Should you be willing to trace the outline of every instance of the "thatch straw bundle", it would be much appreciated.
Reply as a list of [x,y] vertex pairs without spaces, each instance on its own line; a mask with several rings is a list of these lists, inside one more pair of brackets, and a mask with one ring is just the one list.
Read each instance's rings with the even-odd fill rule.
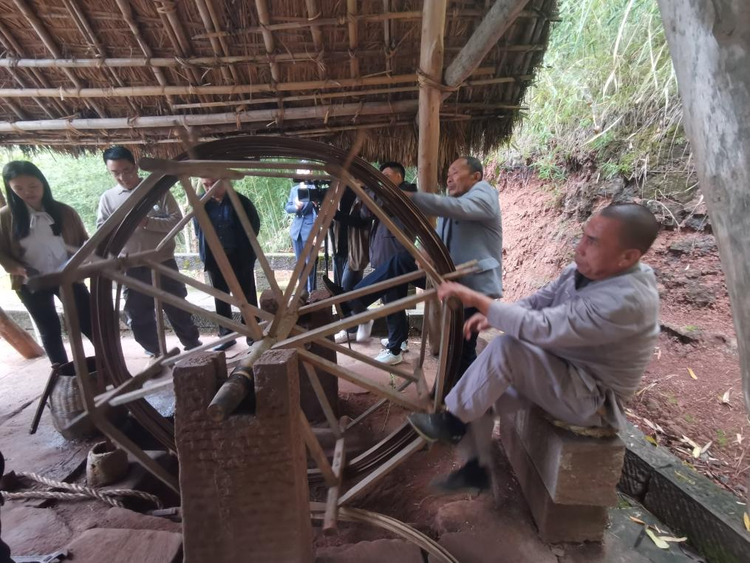
[[[395,159],[415,165],[417,151],[416,108],[422,8],[422,0],[355,1],[351,0],[0,0],[0,144],[40,145],[71,153],[124,142],[152,155],[170,156],[182,151],[180,129],[190,128],[193,138],[211,139],[247,133],[316,137],[344,147],[350,143],[357,128],[366,127],[370,133],[362,154],[371,159]],[[507,140],[518,117],[524,92],[543,57],[556,0],[530,0],[522,13],[472,75],[445,99],[441,113],[440,168],[457,154],[484,152]],[[445,33],[445,68],[456,56],[493,4],[490,0],[449,0]]]

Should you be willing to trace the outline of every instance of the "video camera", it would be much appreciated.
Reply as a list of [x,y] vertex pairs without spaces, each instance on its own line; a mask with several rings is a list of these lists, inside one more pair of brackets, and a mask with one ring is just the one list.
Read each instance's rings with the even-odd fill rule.
[[324,200],[331,183],[329,180],[303,180],[299,181],[305,186],[298,189],[298,199],[302,202],[306,202],[311,201],[318,204],[322,203]]

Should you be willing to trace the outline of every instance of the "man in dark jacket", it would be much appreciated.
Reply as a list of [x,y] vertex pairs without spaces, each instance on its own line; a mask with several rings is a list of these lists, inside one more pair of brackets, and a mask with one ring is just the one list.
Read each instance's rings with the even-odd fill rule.
[[[214,190],[212,196],[205,204],[206,211],[248,302],[257,307],[257,297],[254,270],[256,255],[242,226],[230,199],[226,195],[228,181],[202,177],[201,181],[205,190],[209,190],[219,181],[219,185]],[[206,240],[205,235],[198,221],[193,219],[199,244],[199,254],[213,287],[229,294],[229,287]],[[260,230],[260,219],[254,204],[244,195],[236,193],[257,237]],[[228,319],[232,318],[231,304],[215,298],[215,307],[218,314]],[[237,344],[234,339],[213,348],[218,351],[225,350]],[[219,326],[219,336],[224,336],[232,332],[225,327]],[[253,341],[248,337],[247,341],[250,345]]]

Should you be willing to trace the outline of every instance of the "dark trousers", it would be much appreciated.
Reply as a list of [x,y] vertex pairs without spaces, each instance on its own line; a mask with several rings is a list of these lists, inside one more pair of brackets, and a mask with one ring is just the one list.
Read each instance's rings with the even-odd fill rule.
[[[396,255],[386,262],[382,264],[355,286],[356,290],[418,270],[417,264],[410,254],[404,252]],[[370,305],[381,298],[385,304],[407,297],[408,284],[403,284],[393,288],[372,293],[347,303],[352,312],[357,313],[362,312]],[[405,310],[386,316],[389,335],[388,349],[395,355],[401,352],[400,345],[408,339],[408,321]],[[478,334],[474,334],[469,340],[464,340],[459,368],[459,378],[476,358],[476,347]],[[425,286],[425,277],[409,282],[423,290]],[[477,312],[476,308],[468,308],[464,310],[465,320]]]
[[[334,256],[334,283],[342,287],[345,292],[349,292],[353,290],[356,285],[362,280],[364,274],[364,270],[352,270],[349,265],[348,261],[348,257],[342,257]],[[346,330],[351,334],[356,334],[357,330],[356,326]]]
[[[250,260],[245,256],[240,256],[238,252],[230,250],[226,251],[227,257],[248,302],[257,307],[258,303],[256,286],[254,273],[255,259]],[[213,287],[225,292],[230,293],[228,285],[224,277],[218,267],[212,267],[206,269]],[[215,304],[216,312],[223,317],[229,319],[233,319],[232,314],[231,305],[219,299],[215,299]],[[220,325],[219,330],[219,336],[223,336],[233,331]],[[248,336],[248,344],[252,341]],[[244,317],[241,322],[245,324]]]
[[[124,309],[128,319],[128,323],[133,333],[135,340],[148,352],[155,355],[159,355],[159,343],[157,333],[154,299],[151,297],[133,290],[126,287],[124,291],[125,304]],[[162,307],[175,333],[185,348],[190,349],[200,345],[199,332],[193,321],[190,313],[171,305],[162,302]],[[172,279],[166,276],[161,276],[161,288],[166,292],[175,296],[185,299],[187,295],[187,289],[183,283]],[[127,269],[127,275],[152,286],[152,270],[146,266]],[[179,270],[174,258],[161,263],[165,266],[174,270]]]
[[[309,294],[316,289],[318,259],[316,255],[314,265],[308,277],[306,287]],[[301,236],[292,240],[294,252],[298,261],[306,243]]]
[[[63,343],[61,325],[55,306],[54,297],[59,297],[60,288],[58,287],[31,292],[25,285],[17,293],[19,297],[36,324],[40,333],[43,346],[52,364],[62,364],[68,362],[68,357]],[[92,341],[92,327],[89,292],[83,283],[74,283],[73,288],[76,309],[78,313],[81,331],[88,339]]]

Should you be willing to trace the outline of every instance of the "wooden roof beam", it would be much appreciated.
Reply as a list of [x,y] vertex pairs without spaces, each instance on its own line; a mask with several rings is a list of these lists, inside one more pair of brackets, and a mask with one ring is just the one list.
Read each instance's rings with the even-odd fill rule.
[[[262,55],[239,55],[216,57],[191,57],[187,58],[163,57],[76,58],[28,58],[10,57],[0,58],[0,68],[99,68],[103,67],[120,68],[179,68],[187,66],[193,66],[209,68],[236,63],[270,64],[269,54]],[[319,62],[308,52],[278,53],[271,56],[274,62],[283,63]],[[512,52],[535,52],[545,50],[545,45],[533,45],[509,45],[499,46],[497,50]],[[383,49],[358,51],[358,57],[378,57],[383,56]],[[345,59],[349,57],[348,51],[325,52],[326,58],[339,59]],[[445,48],[445,52],[459,52],[458,48]],[[405,51],[399,54],[410,55],[411,51]]]
[[359,62],[356,52],[359,46],[358,21],[356,20],[357,12],[357,0],[347,0],[347,14],[348,28],[350,59],[350,73],[352,78],[356,78],[360,75]]
[[[416,74],[393,75],[389,76],[381,74],[374,76],[335,80],[298,82],[231,85],[205,86],[137,86],[110,88],[85,88],[81,89],[59,88],[0,88],[0,97],[26,98],[31,97],[64,98],[104,98],[175,95],[227,95],[261,93],[275,93],[289,91],[330,90],[334,89],[380,85],[392,85],[418,82],[419,78]],[[466,84],[477,86],[515,82],[519,80],[527,80],[529,76],[510,76],[506,77],[477,78]],[[494,67],[480,67],[473,73],[479,77],[493,75],[495,71]]]
[[[325,53],[325,49],[323,41],[323,35],[320,27],[312,26],[310,30],[312,37],[314,48],[322,60],[316,60],[318,68],[319,79],[324,80],[327,75],[327,68],[322,59]],[[318,4],[317,0],[306,0],[306,6],[309,20],[314,20],[320,17],[321,13]],[[307,59],[307,54],[298,58],[302,60]]]
[[461,85],[481,63],[490,51],[520,15],[530,0],[496,0],[493,6],[461,50],[445,71],[443,83],[451,88]]
[[[106,58],[107,54],[103,44],[99,40],[85,15],[78,4],[78,0],[62,0],[80,33],[101,58]],[[111,68],[107,68],[106,71],[112,78],[115,84],[121,87],[125,85],[115,71]],[[134,114],[138,114],[138,109],[130,98],[127,102]]]
[[[213,19],[209,11],[209,7],[205,0],[194,0],[204,26],[207,30],[211,30],[218,32],[223,31],[218,27],[218,22]],[[216,56],[229,55],[228,48],[225,37],[210,37],[211,46]],[[236,69],[232,66],[228,67],[222,66],[220,70],[225,83],[228,84],[239,83],[240,81]]]
[[[62,54],[58,46],[47,30],[42,22],[26,3],[25,0],[13,0],[13,2],[29,23],[47,48],[55,58],[61,58]],[[82,88],[82,84],[71,70],[67,69],[63,69],[63,71],[76,88]],[[103,118],[107,116],[104,111],[96,102],[90,101],[87,103]]]
[[[258,14],[261,34],[262,34],[267,54],[271,57],[274,53],[275,49],[275,44],[273,34],[269,27],[271,22],[266,0],[256,0],[256,7]],[[272,61],[270,65],[272,80],[276,83],[280,82],[281,80],[278,64]]]
[[[115,0],[122,16],[129,28],[137,43],[147,60],[151,58],[153,54],[152,50],[145,40],[140,30],[140,27],[134,17],[130,4],[125,0]],[[168,85],[165,75],[161,69],[150,65],[143,66],[150,66],[155,77],[160,86],[164,87]],[[174,101],[171,96],[167,96],[167,103],[171,109]]]
[[[0,43],[8,53],[13,53],[17,56],[23,56],[23,50],[9,31],[5,26],[0,17]],[[52,100],[48,102],[34,98],[35,102],[49,118],[54,118],[66,115],[70,113],[59,100]],[[42,74],[37,69],[32,69],[30,72],[32,82],[36,82],[36,86],[48,87],[49,85]],[[14,68],[10,67],[7,71],[22,88],[26,88],[26,82]]]
[[65,119],[30,121],[0,122],[0,133],[16,133],[23,131],[86,129],[133,129],[163,127],[197,127],[207,125],[248,123],[253,122],[273,122],[278,120],[280,112],[284,114],[284,120],[315,119],[322,119],[356,115],[362,116],[407,113],[415,113],[418,106],[416,99],[386,103],[356,103],[336,105],[324,105],[302,108],[270,109],[256,110],[239,113],[234,112],[217,114],[157,116],[131,118]]

